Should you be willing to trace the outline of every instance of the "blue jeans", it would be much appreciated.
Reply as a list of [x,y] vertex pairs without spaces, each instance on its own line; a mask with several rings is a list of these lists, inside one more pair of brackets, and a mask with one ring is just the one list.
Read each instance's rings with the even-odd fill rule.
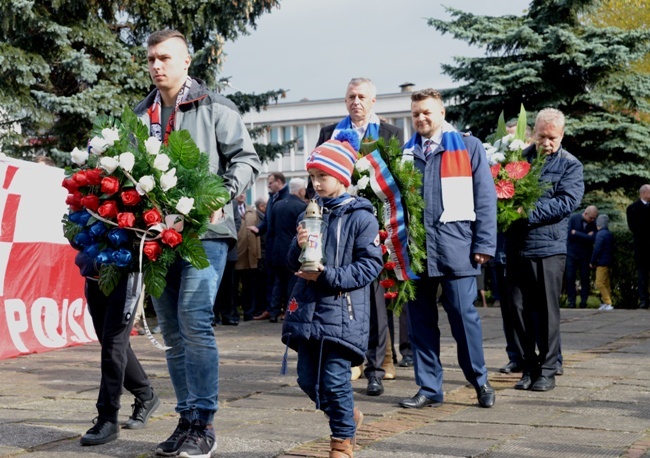
[[193,267],[186,261],[179,259],[169,268],[166,287],[160,298],[152,299],[165,344],[171,347],[166,353],[167,364],[177,399],[176,411],[183,417],[191,421],[196,419],[211,424],[218,407],[218,370],[219,356],[213,329],[211,325],[214,316],[213,305],[226,262],[228,247],[227,242],[219,240],[203,240],[202,243],[211,266],[200,271]]
[[321,342],[311,341],[299,345],[298,353],[298,361],[297,365],[298,383],[301,388],[329,418],[332,437],[345,439],[354,437],[356,428],[353,416],[354,403],[352,385],[350,381],[351,373],[351,363],[343,357],[338,345],[326,341],[321,348]]

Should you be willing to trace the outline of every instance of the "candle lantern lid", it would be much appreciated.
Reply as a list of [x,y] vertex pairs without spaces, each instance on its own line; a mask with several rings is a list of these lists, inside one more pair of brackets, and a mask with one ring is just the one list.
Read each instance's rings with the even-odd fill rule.
[[312,199],[307,206],[305,212],[305,218],[322,218],[320,207],[315,199]]

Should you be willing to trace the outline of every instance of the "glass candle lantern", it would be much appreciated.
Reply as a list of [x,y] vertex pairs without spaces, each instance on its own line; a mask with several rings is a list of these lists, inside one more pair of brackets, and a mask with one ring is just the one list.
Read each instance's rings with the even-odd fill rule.
[[316,200],[311,200],[306,209],[304,219],[299,223],[308,233],[308,238],[307,243],[303,249],[299,261],[302,263],[301,270],[307,272],[314,272],[318,271],[318,264],[325,264],[325,255],[323,249],[323,243],[325,235],[326,224],[323,220],[321,210]]

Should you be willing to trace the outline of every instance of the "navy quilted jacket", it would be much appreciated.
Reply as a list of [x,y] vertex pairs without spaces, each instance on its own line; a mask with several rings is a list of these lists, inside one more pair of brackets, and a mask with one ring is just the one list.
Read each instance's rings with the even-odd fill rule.
[[[325,242],[326,267],[316,282],[299,278],[290,297],[283,326],[282,341],[297,352],[299,343],[310,340],[335,342],[345,349],[346,358],[356,365],[363,363],[368,343],[369,321],[370,284],[379,275],[383,265],[378,236],[378,225],[371,202],[359,197],[355,197],[338,207],[324,211],[324,220],[328,223]],[[288,252],[288,268],[294,271],[299,270],[300,264],[298,260],[301,252],[295,237]]]

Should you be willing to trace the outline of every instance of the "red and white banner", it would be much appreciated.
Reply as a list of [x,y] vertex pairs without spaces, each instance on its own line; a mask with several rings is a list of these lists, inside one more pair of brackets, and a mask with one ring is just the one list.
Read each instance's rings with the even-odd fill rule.
[[24,354],[47,351],[97,340],[87,308],[84,293],[84,282],[74,262],[76,251],[70,247],[63,235],[61,219],[67,211],[65,200],[68,192],[60,186],[64,176],[63,170],[45,165],[1,157],[0,165],[0,360]]

